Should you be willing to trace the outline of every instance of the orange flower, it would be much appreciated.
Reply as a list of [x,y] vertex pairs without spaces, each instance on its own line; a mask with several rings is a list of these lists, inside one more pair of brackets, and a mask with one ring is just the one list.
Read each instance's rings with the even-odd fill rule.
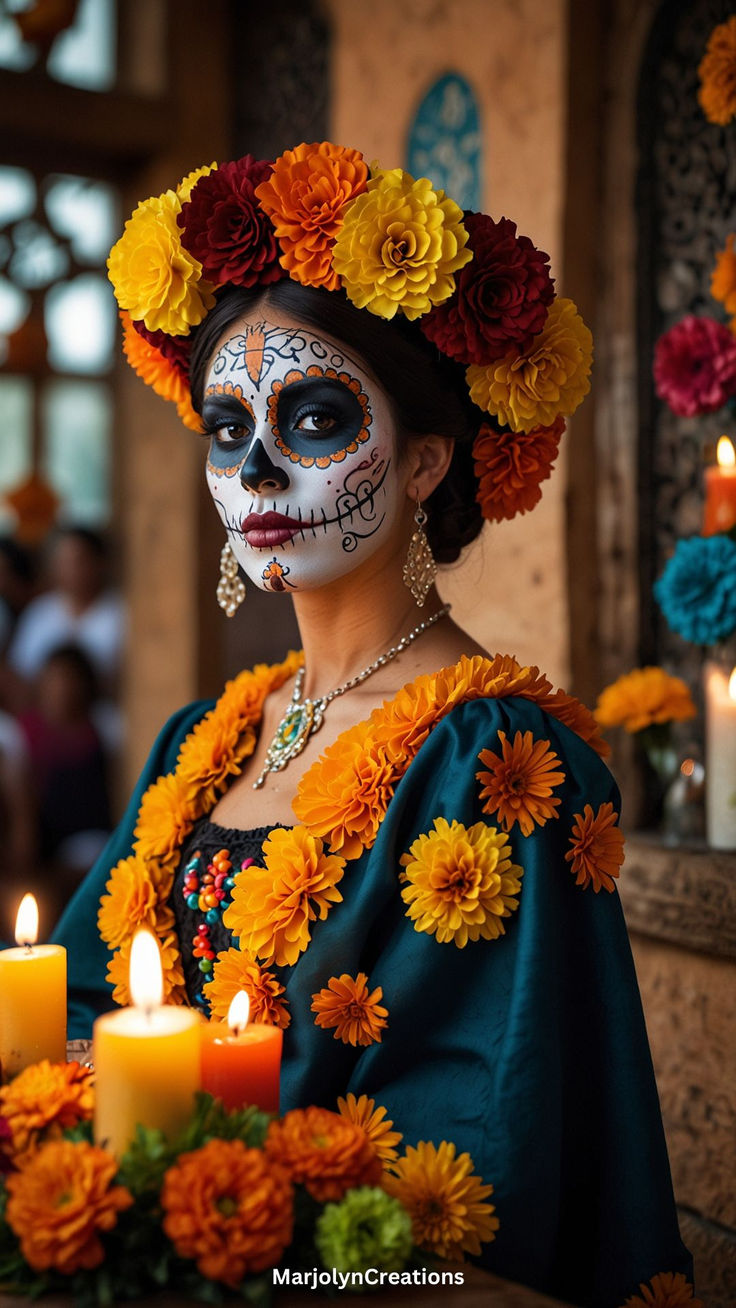
[[585,887],[591,884],[596,894],[602,889],[612,892],[614,888],[614,881],[624,860],[624,837],[617,825],[618,816],[611,802],[601,805],[594,817],[592,806],[585,804],[584,813],[575,815],[569,850],[565,855],[565,860],[571,863],[571,871],[576,877],[576,884]]
[[578,700],[561,689],[537,699],[538,706],[567,726],[593,749],[599,757],[604,758],[610,754],[610,747],[601,735],[600,728],[590,710]]
[[184,783],[200,788],[200,800],[205,812],[213,807],[222,790],[226,787],[229,778],[240,773],[243,760],[252,754],[257,736],[252,726],[247,726],[241,735],[239,717],[234,708],[225,705],[221,711],[213,710],[200,720],[183,742],[177,762],[177,773]]
[[537,426],[527,433],[499,432],[490,424],[482,424],[473,446],[475,474],[479,481],[476,498],[481,507],[484,518],[490,521],[499,522],[531,510],[541,499],[540,483],[549,478],[559,449],[559,443],[566,426],[564,419],[560,416],[549,426]]
[[218,954],[211,979],[203,986],[203,993],[210,1003],[212,1016],[226,1021],[231,1001],[240,989],[247,993],[250,1003],[249,1022],[278,1026],[284,1029],[289,1026],[291,1018],[286,1001],[282,997],[285,993],[284,988],[271,972],[263,970],[254,959],[240,949],[231,948]]
[[707,120],[725,127],[736,115],[736,14],[714,29],[708,41],[705,54],[699,66],[698,72],[701,84],[698,93],[698,99]]
[[353,149],[322,142],[300,145],[283,153],[275,162],[270,179],[256,187],[255,194],[273,224],[283,252],[279,261],[294,279],[305,285],[322,286],[329,290],[338,290],[341,281],[332,268],[332,251],[335,239],[341,227],[345,205],[366,189],[368,169],[361,153]]
[[192,782],[186,781],[175,772],[161,776],[147,789],[142,798],[135,829],[134,851],[139,857],[163,865],[177,863],[181,845],[191,830],[194,820],[204,809],[199,806],[196,786]]
[[133,1197],[125,1187],[112,1185],[118,1166],[116,1159],[104,1150],[84,1142],[57,1140],[42,1146],[20,1170],[6,1179],[8,1198],[6,1217],[11,1228],[19,1238],[22,1254],[35,1271],[55,1270],[67,1276],[80,1269],[89,1270],[100,1265],[104,1258],[104,1249],[98,1233],[111,1230],[117,1223],[118,1214],[132,1205]]
[[137,375],[163,399],[179,403],[188,393],[188,388],[180,370],[136,330],[130,315],[127,311],[123,310],[119,314],[123,327],[123,349],[126,359]]
[[462,1261],[464,1254],[480,1255],[481,1244],[493,1241],[500,1222],[494,1215],[494,1206],[485,1202],[494,1189],[472,1173],[473,1163],[468,1152],[456,1157],[454,1144],[443,1141],[438,1147],[426,1142],[407,1148],[406,1155],[392,1167],[393,1177],[389,1174],[384,1181],[384,1188],[401,1202],[411,1216],[414,1240],[424,1250],[451,1261]]
[[196,1259],[197,1268],[204,1277],[222,1282],[236,1290],[248,1273],[258,1272],[276,1265],[291,1242],[293,1231],[293,1190],[286,1171],[266,1158],[260,1149],[249,1148],[240,1140],[213,1139],[199,1149],[180,1155],[177,1161],[165,1174],[161,1194],[164,1230],[181,1258]]
[[712,297],[724,305],[726,312],[731,315],[736,315],[736,253],[733,248],[736,238],[735,234],[728,234],[725,248],[718,253],[711,277],[710,290]]
[[354,980],[349,974],[331,978],[327,987],[312,996],[312,1011],[316,1013],[315,1025],[326,1029],[335,1028],[334,1037],[346,1044],[366,1046],[381,1041],[381,1032],[387,1025],[388,1010],[380,1005],[383,994],[382,988],[378,987],[369,993],[366,974],[360,972]]
[[338,856],[325,854],[322,840],[314,836],[302,825],[289,829],[278,828],[270,833],[263,845],[264,867],[250,866],[247,879],[236,880],[231,904],[223,915],[223,922],[239,940],[243,950],[266,963],[275,962],[279,965],[292,965],[310,942],[310,923],[318,919],[324,920],[333,904],[343,900],[337,886],[343,875],[345,861]]
[[705,1308],[703,1301],[694,1297],[693,1287],[682,1273],[662,1273],[653,1277],[647,1286],[644,1282],[638,1287],[642,1295],[635,1295],[627,1299],[623,1308],[672,1308]]
[[296,815],[311,831],[327,840],[332,848],[346,859],[359,858],[364,849],[372,847],[390,800],[397,777],[393,766],[383,749],[372,739],[370,724],[362,722],[342,734],[305,773],[299,782],[293,808]]
[[133,855],[121,861],[114,867],[106,884],[107,894],[101,897],[97,921],[101,939],[112,948],[118,947],[143,923],[154,927],[156,920],[156,909],[159,898],[145,864],[137,856]]
[[35,1150],[42,1141],[59,1137],[64,1129],[91,1119],[94,1105],[92,1071],[76,1062],[53,1064],[46,1059],[28,1067],[16,1076],[14,1080],[0,1089],[0,1116],[6,1120],[12,1135],[11,1147],[13,1160],[18,1165]]
[[381,1162],[363,1127],[323,1108],[313,1107],[291,1110],[279,1121],[272,1121],[269,1126],[265,1146],[267,1156],[284,1167],[295,1183],[304,1185],[311,1195],[320,1202],[340,1199],[351,1187],[378,1184],[382,1174]]
[[658,665],[635,669],[620,677],[600,693],[595,712],[595,718],[602,727],[621,726],[633,734],[655,724],[691,719],[696,715],[696,708],[687,685],[682,679],[670,676]]
[[541,826],[556,815],[555,811],[561,801],[551,791],[565,780],[563,771],[556,771],[561,765],[558,757],[547,740],[534,741],[532,731],[516,732],[513,743],[508,742],[505,732],[499,730],[498,737],[501,743],[502,757],[487,749],[480,751],[479,760],[491,770],[475,774],[484,786],[480,793],[484,811],[491,815],[497,813],[504,830],[510,832],[517,821],[524,836],[530,835],[536,824]]
[[[186,1003],[186,992],[180,952],[176,935],[172,933],[158,938],[163,974],[164,1003]],[[129,989],[130,952],[132,943],[132,934],[114,954],[108,966],[106,980],[114,986],[112,997],[114,1002],[122,1006],[128,1005],[132,1002]]]
[[363,1094],[358,1098],[352,1093],[348,1093],[346,1098],[338,1097],[337,1104],[340,1115],[362,1128],[370,1140],[376,1154],[384,1164],[394,1162],[398,1156],[396,1148],[403,1138],[400,1132],[392,1131],[393,1121],[386,1118],[386,1108],[381,1106],[376,1109],[374,1100]]
[[493,940],[506,932],[502,920],[519,906],[515,896],[520,889],[521,868],[511,863],[511,848],[506,835],[480,821],[469,828],[454,820],[451,825],[442,817],[435,819],[433,830],[418,837],[399,861],[406,871],[400,874],[400,880],[407,883],[401,894],[408,906],[407,915],[414,923],[415,930],[435,935],[439,943],[453,942],[459,949],[480,938]]

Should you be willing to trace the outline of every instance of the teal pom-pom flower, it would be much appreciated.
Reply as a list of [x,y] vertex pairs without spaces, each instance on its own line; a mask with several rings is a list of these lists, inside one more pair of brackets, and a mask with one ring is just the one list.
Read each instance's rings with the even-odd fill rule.
[[702,645],[711,645],[728,638],[736,631],[736,543],[730,536],[719,534],[707,537],[697,536],[679,541],[661,576],[654,586],[654,593],[670,628],[686,639]]
[[327,1204],[317,1222],[315,1230],[315,1242],[324,1267],[343,1272],[364,1272],[369,1268],[399,1272],[404,1268],[412,1249],[412,1226],[409,1214],[399,1201],[378,1188],[365,1186],[350,1190],[340,1202]]

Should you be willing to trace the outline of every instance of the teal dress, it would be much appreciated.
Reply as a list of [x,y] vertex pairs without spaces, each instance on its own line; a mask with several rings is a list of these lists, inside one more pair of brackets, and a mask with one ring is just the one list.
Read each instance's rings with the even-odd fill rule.
[[[581,737],[530,699],[478,698],[459,704],[435,725],[396,786],[373,845],[347,864],[340,888],[344,900],[313,926],[311,943],[292,966],[269,966],[284,986],[292,1021],[284,1034],[281,1111],[313,1103],[335,1109],[338,1095],[366,1094],[385,1107],[407,1144],[445,1139],[471,1154],[476,1173],[492,1185],[499,1230],[480,1260],[491,1270],[586,1308],[619,1308],[641,1283],[662,1272],[683,1272],[692,1280],[692,1263],[679,1235],[660,1111],[631,953],[618,895],[577,885],[566,857],[576,816],[620,800],[610,772]],[[549,742],[564,770],[556,815],[523,836],[517,823],[510,834],[514,862],[524,868],[517,907],[503,920],[504,934],[458,946],[414,927],[401,894],[401,856],[442,817],[451,823],[499,825],[484,809],[477,775],[481,749],[500,753],[499,730],[512,742],[518,731]],[[174,769],[180,742],[211,704],[199,703],[176,714],[160,733],[119,830],[65,912],[54,938],[69,949],[70,1036],[89,1036],[94,1015],[112,1005],[105,973],[110,955],[96,933],[97,907],[112,865],[130,853],[141,794],[158,776]],[[388,1017],[380,1042],[355,1048],[314,1023],[313,996],[334,977],[365,972],[371,988],[381,986]]]

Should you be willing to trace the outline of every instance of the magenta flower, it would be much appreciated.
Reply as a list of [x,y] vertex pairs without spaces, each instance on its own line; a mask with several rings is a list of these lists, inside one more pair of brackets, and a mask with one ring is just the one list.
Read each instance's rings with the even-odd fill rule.
[[691,417],[717,411],[736,393],[736,339],[729,329],[712,318],[688,315],[660,337],[655,347],[654,374],[657,395],[679,416]]

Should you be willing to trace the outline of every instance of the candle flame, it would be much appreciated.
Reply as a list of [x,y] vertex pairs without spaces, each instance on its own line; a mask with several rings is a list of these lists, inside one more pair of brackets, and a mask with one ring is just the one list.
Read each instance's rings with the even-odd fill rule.
[[134,1005],[145,1010],[150,1010],[161,1005],[163,997],[163,975],[159,945],[150,931],[143,928],[137,931],[133,938],[130,955],[129,980],[129,991]]
[[250,1005],[248,996],[245,991],[239,990],[235,995],[229,1007],[227,1020],[229,1028],[235,1033],[240,1033],[246,1028],[249,1018],[249,1011]]
[[728,685],[728,689],[729,697],[736,702],[736,667],[734,667],[731,673]]
[[719,439],[717,445],[717,460],[719,467],[734,467],[736,464],[736,452],[733,444],[727,435],[722,435]]
[[33,894],[27,893],[22,898],[17,914],[15,932],[15,938],[18,945],[31,946],[37,942],[38,936],[39,916],[37,902]]

